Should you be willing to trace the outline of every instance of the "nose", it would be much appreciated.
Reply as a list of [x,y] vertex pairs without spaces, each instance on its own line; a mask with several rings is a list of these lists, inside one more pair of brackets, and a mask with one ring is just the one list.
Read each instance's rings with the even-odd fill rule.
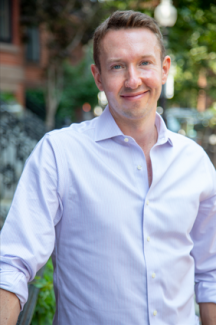
[[135,67],[131,66],[130,66],[127,71],[127,74],[125,82],[125,86],[126,88],[137,89],[142,83],[141,78],[139,74],[139,72]]

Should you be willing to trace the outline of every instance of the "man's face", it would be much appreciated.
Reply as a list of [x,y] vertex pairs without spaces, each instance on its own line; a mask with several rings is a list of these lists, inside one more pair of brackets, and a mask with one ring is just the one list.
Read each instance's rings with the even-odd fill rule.
[[100,90],[105,92],[108,100],[110,110],[114,117],[124,120],[138,120],[144,118],[150,114],[155,114],[158,99],[160,95],[162,86],[166,81],[170,65],[170,58],[166,56],[163,62],[161,62],[161,52],[157,38],[149,29],[140,28],[128,29],[113,30],[109,31],[101,41],[100,58],[101,71],[93,64],[91,68],[97,85]]

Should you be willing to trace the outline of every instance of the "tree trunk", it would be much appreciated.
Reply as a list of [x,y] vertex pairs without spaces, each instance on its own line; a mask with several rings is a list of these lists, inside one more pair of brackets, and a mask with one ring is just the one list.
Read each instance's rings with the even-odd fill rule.
[[55,117],[56,111],[60,102],[62,90],[62,81],[63,77],[62,72],[62,67],[61,62],[57,62],[59,63],[52,63],[48,66],[47,75],[47,84],[46,105],[46,130],[48,131],[52,130],[55,126]]

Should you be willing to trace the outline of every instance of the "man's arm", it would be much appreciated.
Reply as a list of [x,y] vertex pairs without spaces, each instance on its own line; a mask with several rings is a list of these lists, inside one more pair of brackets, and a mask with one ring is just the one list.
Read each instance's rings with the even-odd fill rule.
[[[48,135],[40,141],[27,161],[16,191],[11,207],[0,234],[1,238],[0,259],[0,275],[1,283],[0,288],[11,292],[15,292],[20,302],[22,309],[28,298],[28,283],[33,280],[38,270],[43,267],[51,255],[53,251],[55,243],[55,226],[62,217],[63,206],[60,196],[59,183],[63,188],[63,180],[58,181],[57,162],[54,155],[54,151]],[[2,313],[1,317],[3,317],[3,312],[10,316],[12,321],[12,317],[16,318],[19,312],[18,303],[16,308],[12,300],[7,308],[11,313],[7,314],[1,303]],[[5,297],[1,297],[2,301],[6,304]],[[12,313],[12,305],[15,311]],[[15,296],[14,301],[17,301]],[[5,324],[12,324],[10,322]]]
[[17,321],[20,311],[20,304],[19,300],[15,294],[11,292],[1,289],[0,290],[0,324],[3,325],[16,325]]
[[201,178],[199,182],[202,186],[202,191],[200,197],[199,210],[198,208],[197,216],[190,234],[194,244],[193,248],[191,251],[191,255],[194,259],[195,267],[195,289],[196,301],[199,305],[202,325],[216,325],[216,265],[215,261],[216,255],[216,239],[215,234],[216,212],[216,174],[215,169],[208,156],[204,153],[202,164],[203,170],[200,174]]
[[216,304],[214,303],[200,303],[199,305],[200,309],[200,313],[202,324],[203,325],[216,325]]

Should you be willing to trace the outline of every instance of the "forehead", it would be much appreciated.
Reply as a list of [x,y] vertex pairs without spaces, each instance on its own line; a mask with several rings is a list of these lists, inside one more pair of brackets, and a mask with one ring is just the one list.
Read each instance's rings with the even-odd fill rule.
[[130,55],[131,57],[135,57],[141,55],[153,55],[156,57],[160,56],[161,51],[160,47],[159,42],[155,34],[150,30],[146,28],[133,28],[129,29],[111,30],[104,36],[101,42],[100,46],[100,50],[101,56],[105,59],[111,56],[116,58],[116,56],[121,57],[126,55]]

